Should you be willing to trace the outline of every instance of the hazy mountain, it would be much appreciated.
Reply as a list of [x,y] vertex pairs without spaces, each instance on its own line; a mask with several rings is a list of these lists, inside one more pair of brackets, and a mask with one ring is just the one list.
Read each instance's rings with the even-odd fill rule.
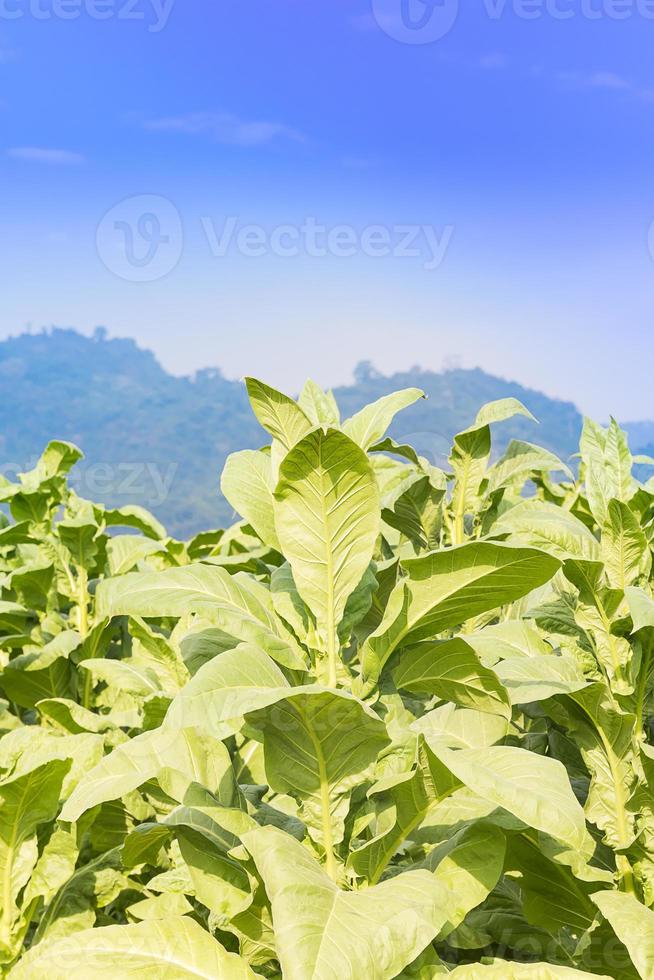
[[623,428],[628,432],[630,441],[632,447],[638,447],[638,451],[642,453],[647,451],[645,447],[649,447],[649,455],[652,455],[651,450],[654,445],[654,422],[650,421],[640,421],[638,422],[628,422],[623,424]]
[[[243,384],[224,378],[218,369],[206,369],[190,377],[172,377],[161,367],[152,353],[141,349],[130,339],[108,340],[102,329],[91,339],[70,330],[54,329],[49,332],[22,335],[0,343],[0,473],[29,467],[51,437],[75,441],[87,454],[76,486],[82,495],[108,503],[141,503],[153,510],[177,536],[231,521],[231,510],[218,493],[219,477],[226,456],[233,450],[261,446],[267,439],[251,413]],[[566,457],[575,452],[582,419],[572,403],[559,401],[481,371],[456,369],[438,373],[418,368],[389,377],[380,375],[369,362],[357,366],[354,384],[334,390],[345,417],[368,402],[401,387],[419,386],[430,396],[402,415],[393,432],[395,438],[409,440],[437,463],[445,458],[452,435],[471,423],[482,402],[513,395],[523,401],[541,423],[539,427],[522,418],[496,428],[497,444],[500,449],[512,436],[538,442]]]

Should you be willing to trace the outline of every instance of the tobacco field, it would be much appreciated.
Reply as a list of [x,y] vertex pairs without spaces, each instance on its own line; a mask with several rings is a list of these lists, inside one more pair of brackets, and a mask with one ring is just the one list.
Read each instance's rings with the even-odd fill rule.
[[334,397],[309,381],[297,401],[251,378],[246,384],[264,448],[230,455],[219,482],[237,522],[184,542],[172,539],[154,516],[137,506],[110,509],[78,497],[67,480],[81,453],[68,442],[51,442],[34,469],[13,482],[0,477],[0,975],[11,980],[255,980],[372,980],[609,978],[654,979],[654,592],[652,586],[654,484],[638,481],[649,461],[632,457],[620,427],[585,422],[577,458],[563,461],[533,443],[513,441],[502,456],[492,453],[492,427],[528,411],[513,398],[489,403],[455,440],[444,469],[386,435],[395,415],[423,397],[418,389],[398,391],[342,421]]

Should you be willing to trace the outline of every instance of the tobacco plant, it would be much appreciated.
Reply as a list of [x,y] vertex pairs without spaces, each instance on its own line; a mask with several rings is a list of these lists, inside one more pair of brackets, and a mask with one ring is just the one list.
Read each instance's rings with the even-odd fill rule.
[[397,392],[342,422],[333,396],[309,381],[296,401],[252,378],[247,389],[266,446],[229,457],[220,484],[238,519],[234,526],[179,543],[140,507],[111,510],[81,499],[68,486],[67,475],[81,453],[68,443],[50,443],[34,471],[0,484],[0,500],[9,514],[0,530],[0,970],[12,980],[103,977],[346,980],[462,978],[654,977],[654,737],[654,599],[651,591],[654,485],[636,482],[625,437],[614,421],[607,429],[586,421],[578,458],[567,463],[533,444],[513,441],[500,459],[492,454],[491,426],[527,410],[512,398],[484,406],[470,428],[455,437],[447,471],[387,435],[395,415],[424,396],[416,389]]

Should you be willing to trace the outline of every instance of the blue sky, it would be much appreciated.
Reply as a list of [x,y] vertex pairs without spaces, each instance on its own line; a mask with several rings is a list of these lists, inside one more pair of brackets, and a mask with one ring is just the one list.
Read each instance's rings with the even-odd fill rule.
[[99,323],[154,350],[168,370],[181,373],[216,364],[231,378],[251,372],[293,389],[309,374],[327,385],[347,381],[357,360],[370,358],[385,373],[417,364],[438,370],[446,362],[482,368],[576,402],[598,418],[654,418],[652,390],[654,267],[647,236],[654,217],[654,61],[654,1],[643,0],[485,0],[408,2],[412,28],[403,20],[401,0],[0,0],[0,270],[0,337],[56,323],[89,332]]

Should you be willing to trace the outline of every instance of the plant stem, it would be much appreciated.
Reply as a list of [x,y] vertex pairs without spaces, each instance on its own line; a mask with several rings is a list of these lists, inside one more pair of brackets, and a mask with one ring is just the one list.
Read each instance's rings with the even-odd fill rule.
[[453,545],[456,546],[463,544],[465,535],[463,505],[458,505],[454,516],[453,537]]
[[[88,590],[88,571],[80,566],[77,571],[76,595],[78,614],[78,631],[83,641],[85,640],[89,633],[88,610],[89,595]],[[91,673],[86,671],[82,696],[82,706],[88,709],[90,704],[93,680]]]
[[86,569],[78,567],[76,596],[78,609],[78,630],[82,638],[85,639],[88,633],[88,603],[89,599],[88,588],[88,573]]
[[644,706],[651,655],[651,649],[648,647],[647,652],[643,651],[641,659],[640,669],[636,693],[636,730],[638,735],[646,742],[647,740],[644,729],[643,718]]
[[326,859],[326,870],[332,880],[337,881],[337,868],[334,850],[334,845],[331,821],[330,788],[325,761],[321,745],[301,708],[296,708],[303,720],[309,737],[312,741],[318,765],[320,784],[321,819],[323,837],[323,843]]
[[337,877],[336,860],[335,862],[333,839],[331,824],[329,793],[329,787],[327,781],[321,779],[321,793],[322,825],[326,858],[326,867],[328,875],[336,882]]
[[[626,803],[620,777],[618,761],[609,742],[603,732],[598,731],[606,753],[613,782],[616,802],[615,814],[619,838],[622,846],[626,848],[629,843],[629,836],[626,818]],[[622,854],[616,854],[616,866],[620,875],[620,889],[636,896],[636,891],[632,868],[627,857]]]
[[329,669],[328,680],[328,686],[334,689],[337,685],[337,655],[336,632],[331,623],[328,628],[328,665]]

